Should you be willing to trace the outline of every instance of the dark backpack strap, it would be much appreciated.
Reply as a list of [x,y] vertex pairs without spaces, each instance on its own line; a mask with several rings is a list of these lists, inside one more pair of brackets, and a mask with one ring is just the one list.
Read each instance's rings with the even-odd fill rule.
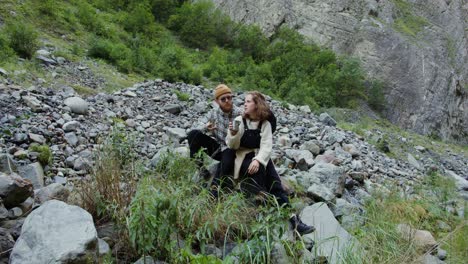
[[259,123],[258,127],[258,131],[259,129],[261,132],[263,120],[262,119]]
[[243,119],[244,129],[245,130],[249,129],[247,125],[246,119],[245,118],[241,118]]

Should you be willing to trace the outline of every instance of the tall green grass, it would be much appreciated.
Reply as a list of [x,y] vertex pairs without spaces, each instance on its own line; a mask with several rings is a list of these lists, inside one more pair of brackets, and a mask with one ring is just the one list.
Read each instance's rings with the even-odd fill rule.
[[[455,184],[452,180],[434,172],[426,176],[422,182],[417,183],[416,195],[407,195],[397,187],[392,188],[388,194],[376,193],[366,203],[364,207],[364,226],[354,229],[353,233],[359,240],[365,250],[362,261],[366,263],[412,263],[416,261],[424,254],[431,254],[432,252],[421,252],[412,241],[405,238],[397,231],[397,224],[408,224],[414,228],[430,231],[441,247],[448,251],[448,263],[464,263],[468,254],[466,248],[468,241],[466,234],[468,229],[466,216],[459,216],[448,210],[447,206],[454,205],[453,201],[466,207],[466,201],[457,200]],[[451,231],[446,233],[438,227],[439,220],[450,225]]]

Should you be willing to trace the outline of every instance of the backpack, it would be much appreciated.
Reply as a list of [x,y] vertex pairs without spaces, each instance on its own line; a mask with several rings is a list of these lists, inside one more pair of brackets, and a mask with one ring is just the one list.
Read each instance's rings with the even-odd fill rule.
[[267,120],[269,121],[271,125],[272,133],[274,133],[276,131],[277,121],[275,116],[271,110],[270,111],[270,115],[268,119]]

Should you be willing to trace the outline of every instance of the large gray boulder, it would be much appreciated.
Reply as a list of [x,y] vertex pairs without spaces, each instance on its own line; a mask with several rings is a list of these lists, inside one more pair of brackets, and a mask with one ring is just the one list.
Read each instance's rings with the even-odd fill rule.
[[77,206],[72,206],[60,201],[52,200],[45,203],[29,215],[24,222],[21,233],[11,253],[10,260],[10,264],[31,263],[29,264],[50,263],[96,263],[98,252],[98,239],[96,230],[94,226],[92,217],[89,213]]
[[455,139],[468,143],[468,93],[466,86],[468,75],[467,61],[468,57],[466,26],[468,19],[468,7],[465,0],[441,1],[437,0],[387,1],[364,0],[360,1],[341,0],[319,1],[289,0],[212,0],[215,4],[236,21],[246,23],[255,23],[268,35],[272,35],[280,26],[284,25],[294,29],[319,45],[327,47],[338,53],[358,58],[369,76],[382,80],[386,85],[384,91],[388,106],[385,113],[391,121],[405,128],[409,128],[426,135],[435,134],[444,139]]
[[6,208],[12,208],[18,206],[29,197],[33,196],[33,186],[31,182],[22,178],[18,175],[13,173],[8,175],[0,172],[0,197],[3,201]]
[[326,163],[318,163],[311,168],[310,168],[308,172],[303,174],[297,178],[299,184],[303,186],[304,188],[308,188],[315,184],[325,185],[333,194],[339,197],[342,195],[344,188],[344,184],[346,176],[343,169],[332,164]]
[[64,104],[69,107],[72,112],[78,114],[86,114],[88,110],[88,104],[86,101],[79,97],[71,97],[66,99],[65,98]]
[[316,258],[321,258],[326,257],[328,261],[327,263],[345,263],[343,258],[346,256],[346,252],[354,251],[359,245],[357,240],[353,237],[344,229],[340,225],[333,215],[331,211],[325,203],[320,202],[307,207],[302,211],[300,217],[303,222],[316,228],[314,232],[303,236],[305,241],[312,240],[316,243],[312,252]]

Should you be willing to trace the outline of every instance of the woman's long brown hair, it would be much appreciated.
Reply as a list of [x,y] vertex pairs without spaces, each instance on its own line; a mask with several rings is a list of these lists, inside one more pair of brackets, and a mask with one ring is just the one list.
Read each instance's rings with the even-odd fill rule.
[[[252,91],[247,93],[247,95],[251,95],[252,99],[255,103],[257,107],[256,112],[256,117],[261,121],[267,120],[270,116],[271,112],[268,104],[265,99],[264,95],[257,91]],[[244,114],[243,117],[251,119],[251,118],[248,114]]]

